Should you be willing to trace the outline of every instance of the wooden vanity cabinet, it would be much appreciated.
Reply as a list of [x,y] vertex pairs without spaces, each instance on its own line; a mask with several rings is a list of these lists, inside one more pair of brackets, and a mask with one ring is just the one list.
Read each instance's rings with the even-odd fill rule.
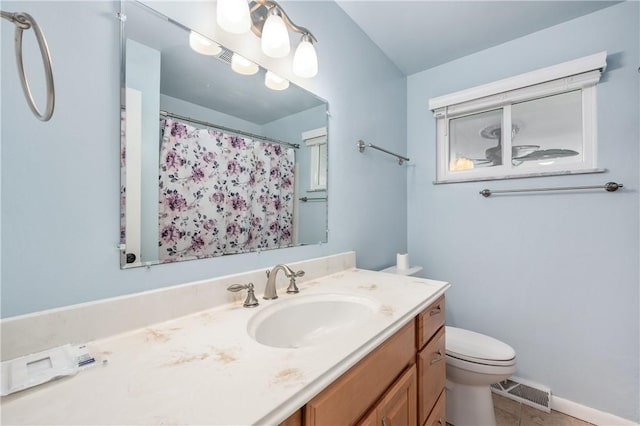
[[422,350],[418,352],[417,358],[418,374],[418,411],[419,425],[424,425],[429,415],[436,403],[445,386],[446,374],[445,368],[446,364],[445,359],[445,339],[444,326],[436,334]]
[[416,321],[417,337],[416,336],[418,350],[424,347],[440,328],[444,325],[445,319],[445,302],[444,295],[443,295],[430,305],[416,317]]
[[446,426],[446,393],[443,389],[435,405],[426,421],[423,426]]
[[295,412],[288,418],[278,425],[281,426],[302,426],[303,424],[303,409],[300,409]]
[[281,424],[281,426],[345,426],[349,425],[368,426],[428,426],[445,425],[445,358],[444,295],[387,340]]
[[304,424],[308,426],[317,426],[354,425],[373,406],[408,366],[414,364],[415,344],[415,324],[411,322],[399,331],[310,401],[304,406]]
[[416,317],[418,350],[417,357],[418,381],[418,425],[423,426],[428,423],[428,417],[435,407],[441,394],[444,402],[444,390],[446,378],[445,342],[444,311],[444,296],[442,296]]

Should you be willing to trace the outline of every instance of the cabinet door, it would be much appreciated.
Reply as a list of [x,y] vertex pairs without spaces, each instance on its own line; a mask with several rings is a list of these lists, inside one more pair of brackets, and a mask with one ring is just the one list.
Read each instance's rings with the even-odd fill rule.
[[355,424],[376,402],[394,382],[407,366],[415,363],[415,328],[413,320],[394,335],[305,405],[304,410],[304,425],[309,426],[330,426]]
[[377,417],[377,412],[374,408],[367,416],[358,423],[357,422],[357,426],[377,426],[379,425]]
[[418,368],[418,417],[420,425],[424,424],[439,396],[444,388],[446,379],[445,342],[445,327],[441,327],[440,329],[424,348],[418,354],[417,360]]
[[440,395],[437,402],[423,426],[446,426],[446,392],[447,391],[443,390]]
[[416,425],[417,416],[416,412],[417,386],[416,368],[414,364],[408,371],[403,374],[383,398],[378,405],[376,409],[378,425],[383,426],[399,426]]
[[356,426],[412,426],[416,425],[417,418],[416,409],[417,387],[417,377],[416,366],[412,365],[394,383],[370,412]]

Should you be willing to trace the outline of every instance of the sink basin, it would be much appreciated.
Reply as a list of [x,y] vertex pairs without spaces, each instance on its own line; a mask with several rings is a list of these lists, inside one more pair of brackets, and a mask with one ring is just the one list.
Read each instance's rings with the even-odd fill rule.
[[379,304],[373,300],[357,296],[338,294],[320,294],[316,295],[294,295],[288,300],[276,302],[257,313],[248,321],[248,333],[255,341],[268,346],[286,348],[297,348],[322,344],[351,331],[366,322],[378,310]]

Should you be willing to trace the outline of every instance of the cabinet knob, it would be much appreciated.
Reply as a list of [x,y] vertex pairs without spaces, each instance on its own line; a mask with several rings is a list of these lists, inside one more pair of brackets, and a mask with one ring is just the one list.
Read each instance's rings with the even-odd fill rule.
[[387,418],[383,416],[381,422],[382,426],[387,426],[386,419]]
[[430,316],[434,316],[439,314],[443,311],[442,310],[439,304],[435,309],[431,310],[429,314]]

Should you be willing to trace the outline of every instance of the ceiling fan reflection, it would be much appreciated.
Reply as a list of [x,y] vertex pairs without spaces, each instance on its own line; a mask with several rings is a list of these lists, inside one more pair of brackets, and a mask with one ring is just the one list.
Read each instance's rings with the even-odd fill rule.
[[[511,151],[512,164],[517,167],[526,161],[539,161],[578,155],[577,151],[566,149],[540,149],[540,145],[513,145]],[[497,139],[498,143],[496,146],[490,148],[485,151],[486,159],[472,159],[474,167],[491,166],[495,166],[502,165],[502,131],[500,123],[484,127],[480,132],[480,136],[486,139]],[[511,130],[511,137],[513,141],[520,130],[514,123]]]

